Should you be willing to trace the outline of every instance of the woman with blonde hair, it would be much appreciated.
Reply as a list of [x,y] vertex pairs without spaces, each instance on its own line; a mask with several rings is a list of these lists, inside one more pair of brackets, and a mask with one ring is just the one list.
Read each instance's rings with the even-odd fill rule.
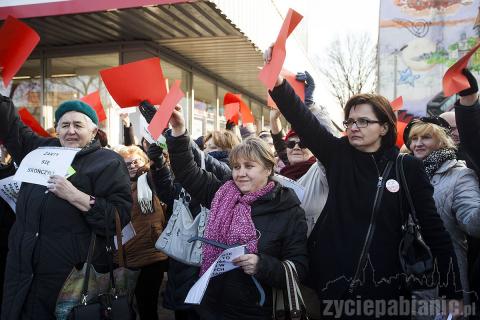
[[204,152],[216,159],[223,162],[228,163],[228,157],[229,153],[234,147],[240,143],[240,141],[236,135],[232,132],[227,130],[217,130],[208,133],[204,139],[204,145],[205,147]]
[[122,156],[128,169],[131,183],[131,191],[133,203],[131,214],[131,222],[136,235],[125,244],[125,248],[128,266],[141,269],[135,290],[136,297],[140,319],[158,319],[157,309],[159,292],[164,273],[168,266],[167,255],[155,250],[154,244],[166,225],[165,209],[157,196],[150,168],[150,160],[143,150],[134,145],[121,147],[117,152]]
[[415,157],[423,161],[427,174],[434,189],[434,198],[438,213],[442,219],[447,230],[451,236],[459,267],[461,283],[464,290],[464,300],[467,304],[469,298],[467,293],[469,290],[468,277],[469,273],[467,259],[467,236],[480,237],[480,190],[478,180],[474,171],[466,167],[465,163],[457,160],[455,143],[449,135],[450,127],[446,121],[437,117],[424,117],[424,118],[412,120],[407,126],[404,132],[404,141]]
[[[286,188],[272,180],[274,161],[274,156],[267,144],[259,138],[250,138],[233,148],[229,156],[230,164],[232,168],[232,179],[224,182],[211,173],[202,169],[195,163],[190,144],[191,140],[186,131],[184,118],[178,106],[170,120],[172,134],[167,139],[168,150],[171,158],[171,166],[176,178],[187,192],[210,210],[204,237],[226,245],[246,245],[248,253],[239,257],[233,261],[239,268],[226,272],[211,279],[198,312],[202,319],[272,319],[272,288],[286,288],[285,275],[281,261],[288,260],[294,263],[300,279],[305,277],[307,270],[307,228],[304,212],[293,190]],[[223,250],[204,243],[202,264],[200,273],[203,274],[220,255]],[[266,298],[263,306],[259,305],[260,296],[252,279],[253,274],[265,291]]]

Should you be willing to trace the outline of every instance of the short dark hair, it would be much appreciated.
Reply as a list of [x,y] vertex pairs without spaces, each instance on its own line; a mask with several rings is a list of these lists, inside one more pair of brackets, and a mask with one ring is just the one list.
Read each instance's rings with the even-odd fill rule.
[[395,114],[391,106],[389,101],[384,97],[380,95],[372,94],[358,94],[351,97],[347,102],[344,109],[344,116],[345,120],[348,119],[351,109],[358,105],[363,104],[367,104],[371,106],[374,113],[378,120],[382,125],[386,123],[388,127],[388,131],[386,135],[382,137],[382,147],[391,147],[395,146],[396,141],[397,137],[397,130],[396,125],[397,119]]

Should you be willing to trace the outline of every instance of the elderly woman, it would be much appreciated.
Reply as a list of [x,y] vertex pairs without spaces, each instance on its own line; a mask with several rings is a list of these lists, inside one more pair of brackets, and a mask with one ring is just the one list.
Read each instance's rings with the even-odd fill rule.
[[[17,203],[16,212],[17,218],[10,234],[1,320],[31,319],[55,319],[54,311],[58,294],[73,267],[82,265],[86,259],[92,231],[100,235],[104,234],[106,226],[115,231],[114,211],[118,212],[123,226],[128,223],[131,209],[131,196],[128,172],[122,158],[111,150],[103,149],[98,141],[94,139],[97,129],[98,119],[93,108],[80,101],[66,101],[59,106],[55,113],[56,128],[59,138],[43,138],[38,136],[22,123],[11,100],[1,96],[0,107],[0,137],[4,142],[16,162],[20,163],[26,154],[41,146],[80,148],[71,166],[76,172],[68,178],[57,176],[50,177],[48,187],[23,182]],[[98,236],[96,253],[105,252],[104,238]],[[93,261],[97,266],[106,264],[98,253]],[[105,220],[108,212],[109,219]]]
[[456,159],[456,147],[452,139],[446,131],[449,130],[448,123],[441,123],[442,118],[430,118],[413,119],[407,126],[404,133],[408,147],[415,157],[423,161],[427,174],[434,189],[434,197],[438,213],[442,219],[446,228],[452,239],[460,271],[460,276],[467,303],[469,299],[467,294],[469,290],[468,277],[469,273],[467,259],[467,236],[480,237],[480,192],[478,180],[474,171],[466,167],[464,163]]
[[123,158],[127,166],[129,172],[131,183],[131,188],[133,203],[131,221],[136,234],[134,238],[130,240],[125,244],[125,248],[127,255],[127,265],[131,267],[140,268],[141,271],[136,285],[135,294],[141,320],[151,320],[158,319],[157,309],[159,292],[163,277],[168,265],[167,256],[159,251],[155,250],[155,243],[166,225],[166,217],[164,209],[160,201],[157,196],[150,171],[150,161],[146,154],[137,146],[127,146],[120,149],[118,152]]
[[[325,167],[330,190],[326,205],[309,238],[309,257],[311,274],[309,284],[317,293],[323,302],[319,307],[325,313],[329,312],[328,301],[339,299],[351,302],[358,301],[360,307],[353,312],[351,308],[339,310],[337,314],[329,313],[333,317],[365,319],[372,309],[362,309],[363,301],[396,301],[397,306],[401,298],[408,299],[411,295],[410,289],[403,282],[404,278],[398,253],[400,242],[402,238],[403,213],[399,210],[398,183],[394,169],[387,174],[386,168],[396,161],[398,150],[395,146],[396,136],[396,117],[387,99],[373,94],[355,95],[345,105],[345,125],[347,136],[340,138],[335,137],[318,121],[283,78],[279,77],[270,93],[277,106],[303,142]],[[456,259],[451,240],[436,210],[433,198],[433,190],[420,160],[408,156],[404,159],[405,175],[412,195],[422,234],[436,261],[442,284],[448,284],[440,288],[440,293],[450,299],[462,299],[461,293],[455,290],[462,286],[456,281],[447,281],[450,266],[458,270]],[[392,312],[388,315],[374,314],[387,319],[400,319],[402,315]],[[379,198],[377,194],[384,187],[383,197]],[[388,180],[392,180],[389,189],[384,185]],[[403,208],[407,208],[408,204],[404,198]],[[267,52],[267,63],[272,55]],[[411,316],[403,314],[404,319]]]
[[[212,174],[201,169],[194,161],[190,145],[190,138],[186,133],[184,121],[181,111],[177,108],[171,117],[172,135],[167,141],[173,172],[184,188],[210,210],[209,216],[205,231],[205,237],[228,245],[245,244],[249,253],[239,257],[233,262],[241,268],[230,271],[211,279],[199,311],[202,318],[207,319],[272,319],[272,287],[285,288],[285,276],[281,261],[288,259],[294,263],[301,279],[305,276],[307,269],[306,246],[306,224],[304,214],[293,191],[269,180],[273,173],[274,157],[267,144],[258,138],[250,138],[243,142],[232,150],[229,157],[232,168],[232,179],[224,183]],[[221,249],[205,244],[203,250],[201,273],[205,272],[220,254]],[[258,305],[259,295],[251,276],[252,274],[259,280],[266,292],[266,303],[262,306]]]

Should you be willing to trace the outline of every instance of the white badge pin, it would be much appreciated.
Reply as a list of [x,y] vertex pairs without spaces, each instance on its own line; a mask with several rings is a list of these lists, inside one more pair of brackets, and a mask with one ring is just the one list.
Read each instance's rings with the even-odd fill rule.
[[387,190],[393,193],[394,193],[398,192],[400,188],[399,184],[396,180],[392,179],[390,179],[386,182],[386,186]]

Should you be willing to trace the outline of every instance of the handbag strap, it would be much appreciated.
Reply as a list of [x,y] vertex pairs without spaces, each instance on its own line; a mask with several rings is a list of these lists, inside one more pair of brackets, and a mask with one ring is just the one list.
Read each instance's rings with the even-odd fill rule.
[[89,281],[90,277],[90,273],[92,262],[93,255],[95,247],[96,239],[96,235],[93,231],[92,233],[86,262],[86,269],[83,282],[81,297],[81,304],[87,305],[88,289]]
[[401,180],[399,181],[404,190],[405,196],[407,200],[410,209],[407,213],[407,215],[404,215],[403,206],[402,194],[401,189],[399,194],[400,200],[400,209],[404,219],[403,223],[407,225],[409,215],[411,216],[414,224],[418,226],[418,221],[415,208],[413,202],[405,175],[404,164],[403,166],[405,154],[399,154],[397,158],[396,171],[397,179]]
[[375,225],[376,217],[379,211],[385,185],[386,181],[385,181],[389,174],[393,165],[393,161],[388,161],[382,174],[379,178],[377,185],[377,188],[372,208],[372,212],[371,216],[370,223],[364,243],[354,275],[350,283],[349,287],[349,291],[352,292],[356,285],[356,282],[359,276],[360,270],[364,266],[367,256],[373,237],[375,229]]
[[126,253],[123,247],[122,240],[121,222],[120,219],[119,214],[117,209],[115,207],[115,219],[116,235],[118,250],[118,259],[120,267],[125,267],[127,266]]
[[305,305],[298,283],[298,275],[295,268],[294,263],[288,260],[282,261],[282,265],[285,271],[286,281],[286,285],[289,311],[290,319],[301,319],[303,311],[302,308],[305,309]]

